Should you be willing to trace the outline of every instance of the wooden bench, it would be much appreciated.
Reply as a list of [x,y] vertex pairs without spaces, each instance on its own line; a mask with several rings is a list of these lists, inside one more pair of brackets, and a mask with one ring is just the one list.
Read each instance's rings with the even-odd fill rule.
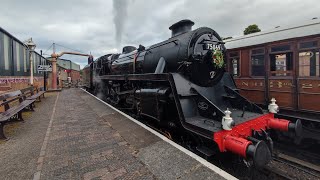
[[36,92],[37,93],[32,96],[26,99],[35,99],[39,98],[39,101],[41,101],[41,95],[44,99],[46,97],[44,95],[46,91],[42,90],[45,88],[41,87],[39,88],[35,88]]
[[[33,111],[33,106],[32,104],[36,101],[34,100],[27,100],[24,94],[19,90],[0,95],[0,106],[4,106],[5,110],[4,112],[0,113],[0,139],[7,139],[4,133],[4,125],[9,122],[15,120],[20,121],[24,121],[22,117],[22,111],[27,108],[28,108]],[[11,107],[10,104],[14,103],[15,102],[17,104]]]
[[21,90],[22,94],[24,94],[26,99],[29,100],[34,100],[39,99],[37,100],[41,101],[41,95],[44,98],[45,91],[41,90],[41,87],[39,91],[39,88],[36,88],[32,86]]

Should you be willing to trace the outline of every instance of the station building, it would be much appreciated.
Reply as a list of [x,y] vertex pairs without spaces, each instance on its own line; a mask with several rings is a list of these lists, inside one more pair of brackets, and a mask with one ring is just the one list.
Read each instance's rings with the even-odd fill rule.
[[[80,65],[79,65],[75,63],[70,60],[59,58],[57,60],[57,71],[59,79],[59,86],[61,87],[68,82],[68,77],[70,78],[71,82],[73,85],[77,84],[80,80]],[[49,73],[49,78],[51,79],[52,77],[51,73]],[[51,60],[51,56],[46,59]],[[48,82],[49,86],[51,82]]]
[[[30,78],[31,74],[30,72],[30,68],[33,68],[33,85],[36,87],[44,87],[44,72],[38,71],[37,70],[38,65],[47,65],[51,64],[50,61],[51,58],[46,58],[35,51],[28,49],[27,45],[5,30],[0,27],[0,93],[22,89],[30,86]],[[57,61],[57,70],[59,75],[60,83],[63,83],[67,81],[69,76],[73,83],[79,82],[80,76],[80,65],[76,64],[69,60],[59,58]],[[51,85],[52,73],[47,71],[46,84],[48,89],[52,87]],[[30,58],[33,62],[33,67],[30,67]]]
[[[27,46],[22,42],[4,29],[0,27],[0,93],[13,90],[22,89],[30,85],[30,68],[33,68],[34,86],[42,87],[44,83],[43,72],[37,72],[37,66],[41,64],[46,64],[48,63],[45,57],[42,56],[38,53],[34,51],[29,50]],[[30,67],[30,56],[33,60],[33,67]]]

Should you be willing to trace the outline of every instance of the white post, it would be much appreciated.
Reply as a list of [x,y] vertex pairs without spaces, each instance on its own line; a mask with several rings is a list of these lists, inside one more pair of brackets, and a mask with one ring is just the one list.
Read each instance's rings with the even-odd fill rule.
[[33,87],[33,63],[32,52],[34,51],[30,51],[30,83]]
[[23,43],[27,46],[28,46],[29,53],[30,69],[30,85],[34,86],[33,85],[33,62],[32,53],[34,50],[36,46],[36,45],[32,40],[32,38],[31,38],[27,40]]

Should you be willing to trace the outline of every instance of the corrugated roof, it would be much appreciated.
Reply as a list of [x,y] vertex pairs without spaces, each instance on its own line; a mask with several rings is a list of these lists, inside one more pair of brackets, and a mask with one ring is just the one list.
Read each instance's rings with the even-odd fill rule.
[[320,21],[319,19],[315,19],[298,25],[294,25],[283,27],[274,28],[274,29],[266,31],[262,31],[260,32],[242,36],[231,38],[233,39],[228,39],[224,41],[227,49],[232,49],[236,48],[256,45],[271,42],[288,39],[313,35],[320,34]]
[[[70,69],[78,71],[80,71],[80,65],[77,64],[71,61],[72,60],[62,59],[58,58],[57,60],[57,64],[61,67],[65,69]],[[50,57],[46,59],[51,59],[51,57]]]

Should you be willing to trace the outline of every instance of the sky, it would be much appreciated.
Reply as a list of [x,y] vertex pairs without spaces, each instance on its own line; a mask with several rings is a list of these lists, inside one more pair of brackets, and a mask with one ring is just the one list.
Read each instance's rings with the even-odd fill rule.
[[[169,38],[171,33],[168,27],[180,20],[185,19],[189,19],[195,22],[193,29],[204,26],[212,28],[223,37],[236,36],[242,35],[245,28],[251,24],[257,24],[261,30],[268,30],[280,26],[284,26],[309,20],[315,17],[320,18],[320,3],[316,0],[224,0],[45,0],[1,0],[0,13],[0,26],[22,41],[32,37],[34,42],[37,44],[36,51],[42,50],[45,56],[52,54],[52,48],[48,49],[53,42],[57,44],[56,48],[56,52],[76,50],[85,53],[90,53],[96,58],[108,53],[112,53],[121,52],[123,46],[130,45],[137,46],[140,44],[147,46],[160,42]],[[61,58],[70,59],[84,67],[87,63],[87,58],[83,57],[66,55]]]

